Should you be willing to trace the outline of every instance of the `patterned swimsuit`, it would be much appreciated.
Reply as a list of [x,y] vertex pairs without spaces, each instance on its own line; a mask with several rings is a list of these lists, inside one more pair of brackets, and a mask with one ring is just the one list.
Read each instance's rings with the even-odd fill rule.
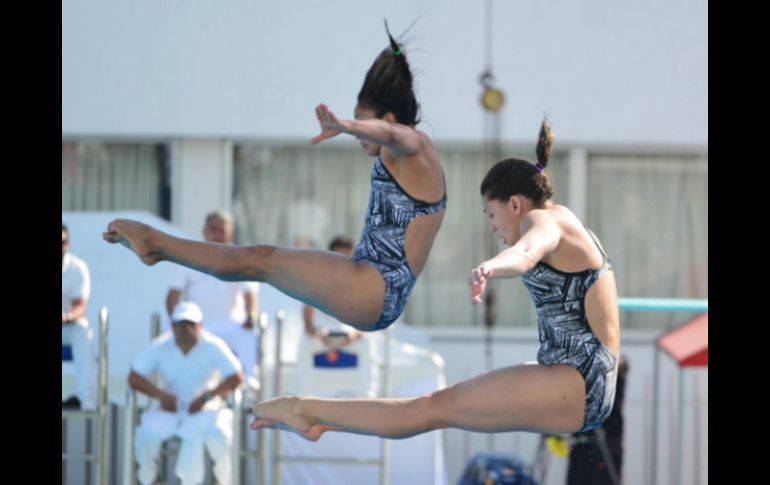
[[405,249],[405,235],[407,227],[411,221],[418,217],[435,213],[446,207],[446,192],[439,202],[430,203],[414,198],[404,191],[388,171],[379,156],[373,166],[371,177],[371,189],[364,227],[353,257],[353,261],[364,261],[375,267],[382,275],[385,285],[385,295],[382,313],[374,329],[384,329],[398,318],[403,311],[416,279],[408,265]]
[[537,360],[540,365],[564,364],[575,368],[584,377],[586,394],[585,419],[582,431],[586,431],[599,427],[610,414],[614,398],[617,377],[618,359],[592,332],[585,313],[585,296],[592,285],[607,271],[612,271],[612,266],[597,242],[604,263],[599,270],[590,269],[574,273],[563,272],[541,262],[521,277],[535,304],[538,316],[539,338],[541,345],[538,351]]

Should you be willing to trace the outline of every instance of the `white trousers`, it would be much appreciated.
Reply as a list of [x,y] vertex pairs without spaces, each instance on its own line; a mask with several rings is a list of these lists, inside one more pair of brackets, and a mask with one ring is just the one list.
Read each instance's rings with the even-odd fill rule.
[[230,452],[232,444],[233,414],[228,408],[217,411],[203,411],[190,415],[186,413],[173,413],[160,410],[150,410],[142,412],[141,421],[136,433],[135,442],[135,454],[139,466],[138,479],[143,484],[153,483],[157,476],[157,460],[163,442],[175,436],[180,437],[181,443],[176,463],[175,473],[184,485],[201,484],[205,477],[204,445],[214,462],[214,474],[220,485],[229,485],[231,481],[231,463]]

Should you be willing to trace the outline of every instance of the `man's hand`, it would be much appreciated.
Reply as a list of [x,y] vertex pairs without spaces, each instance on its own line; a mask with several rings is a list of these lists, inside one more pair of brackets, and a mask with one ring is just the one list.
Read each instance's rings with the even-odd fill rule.
[[203,407],[207,401],[213,397],[209,390],[202,395],[195,399],[190,405],[188,411],[190,414],[194,414],[200,411]]
[[167,393],[163,392],[158,398],[160,402],[162,410],[170,412],[177,412],[177,399],[174,395]]

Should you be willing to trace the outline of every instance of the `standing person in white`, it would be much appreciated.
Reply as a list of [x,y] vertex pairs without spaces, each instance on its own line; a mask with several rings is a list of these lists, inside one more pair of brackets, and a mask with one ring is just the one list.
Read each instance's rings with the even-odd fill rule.
[[[180,266],[167,294],[166,305],[169,316],[180,300],[194,302],[200,307],[204,316],[203,326],[209,332],[223,339],[241,362],[247,379],[252,378],[251,386],[255,387],[255,366],[257,362],[257,340],[253,330],[255,316],[259,309],[258,293],[259,285],[255,282],[226,282],[204,273]],[[228,212],[219,210],[209,213],[206,217],[202,235],[206,241],[224,244],[232,244],[234,229],[233,218]]]
[[62,345],[71,345],[77,385],[76,395],[63,402],[62,407],[92,410],[96,408],[97,392],[96,360],[93,345],[93,334],[85,317],[90,293],[90,276],[87,264],[82,260],[69,252],[70,247],[68,227],[62,223]]
[[[134,443],[139,470],[138,477],[142,484],[153,483],[157,474],[157,457],[164,441],[176,435],[182,440],[174,472],[184,485],[200,484],[205,478],[204,459],[204,445],[214,462],[214,475],[220,485],[230,484],[231,477],[230,449],[232,445],[233,412],[226,408],[222,399],[242,383],[243,377],[238,360],[223,341],[203,330],[201,324],[203,318],[200,308],[192,302],[180,302],[172,312],[172,332],[167,332],[153,340],[152,344],[134,362],[128,380],[132,388],[158,400],[154,409],[143,412]],[[155,372],[160,379],[159,386],[154,385],[150,380]]]

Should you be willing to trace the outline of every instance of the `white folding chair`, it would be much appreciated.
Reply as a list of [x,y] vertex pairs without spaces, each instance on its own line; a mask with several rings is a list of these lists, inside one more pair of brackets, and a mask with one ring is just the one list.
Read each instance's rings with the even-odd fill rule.
[[[134,485],[138,483],[136,474],[137,470],[137,464],[135,458],[134,441],[141,412],[146,408],[138,403],[138,393],[130,387],[127,392],[126,403],[124,443],[124,462],[123,485]],[[243,420],[242,390],[238,388],[228,396],[228,405],[233,412],[233,440],[230,458],[232,462],[232,484],[240,484],[240,455],[241,433],[240,424]],[[164,442],[160,452],[160,461],[158,469],[161,476],[160,483],[178,483],[178,479],[174,475],[172,466],[179,449],[180,441],[178,437],[172,437]],[[151,328],[151,337],[155,339],[160,333],[160,317],[157,313],[152,315]],[[206,451],[203,457],[206,461],[206,475],[211,476],[213,461]]]

